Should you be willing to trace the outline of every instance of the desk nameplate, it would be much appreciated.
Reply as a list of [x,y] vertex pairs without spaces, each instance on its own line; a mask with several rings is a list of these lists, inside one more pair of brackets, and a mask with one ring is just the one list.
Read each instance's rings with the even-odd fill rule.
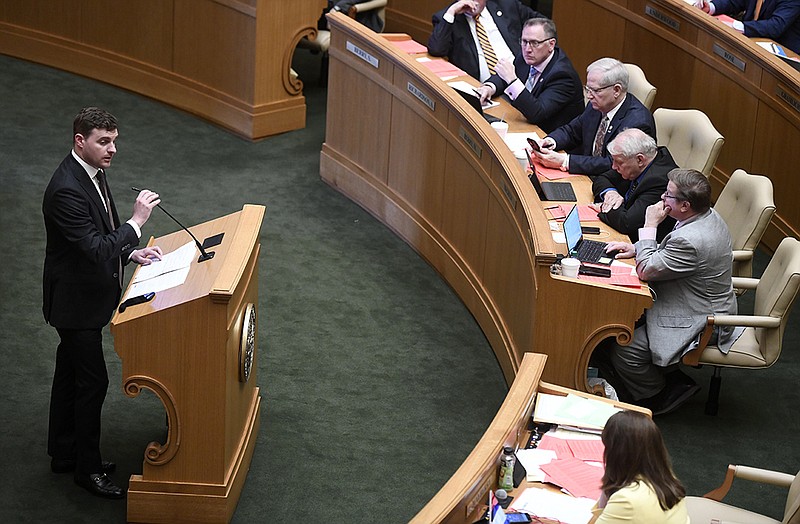
[[459,136],[461,139],[476,156],[477,158],[481,159],[483,149],[477,141],[463,126],[459,126]]
[[665,13],[651,4],[647,4],[643,12],[648,16],[652,18],[676,32],[680,32],[681,24],[679,20]]
[[346,43],[346,49],[351,53],[359,58],[365,62],[371,65],[376,69],[380,67],[380,60],[376,57],[356,45],[348,40]]
[[719,44],[715,42],[712,47],[713,53],[743,72],[745,72],[747,64],[748,63],[737,55],[729,51],[724,48]]

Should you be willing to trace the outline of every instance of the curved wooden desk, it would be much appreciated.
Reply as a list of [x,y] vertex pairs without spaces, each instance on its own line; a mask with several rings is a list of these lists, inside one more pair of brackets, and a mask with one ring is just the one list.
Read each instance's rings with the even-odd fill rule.
[[[365,208],[417,250],[448,282],[476,318],[492,347],[509,384],[513,379],[525,352],[534,351],[550,355],[545,380],[585,391],[588,357],[601,339],[615,336],[625,343],[632,331],[634,322],[652,302],[647,289],[631,290],[551,276],[549,269],[557,254],[566,252],[565,246],[554,242],[544,209],[517,159],[489,125],[453,89],[385,39],[339,14],[328,17],[332,31],[326,138],[321,155],[321,176],[325,181]],[[588,186],[577,191],[588,201]]]
[[114,3],[113,8],[101,0],[4,0],[0,5],[0,52],[100,80],[144,95],[185,110],[223,126],[247,138],[253,139],[305,127],[305,100],[302,94],[302,82],[290,74],[292,56],[299,39],[316,33],[316,22],[325,4],[325,0],[300,0],[289,3],[266,0],[142,0]]
[[[412,524],[431,524],[436,523],[463,524],[476,522],[485,508],[489,489],[497,489],[500,454],[504,446],[523,447],[529,438],[528,423],[531,419],[535,397],[538,392],[559,395],[575,394],[588,397],[626,409],[638,411],[650,415],[649,410],[632,405],[611,401],[542,382],[541,378],[546,368],[545,362],[551,360],[544,355],[529,352],[524,356],[516,378],[495,417],[481,439],[459,468],[441,489],[417,514],[411,521]],[[516,496],[529,486],[537,484],[525,482],[513,490],[510,495]]]
[[639,65],[658,90],[654,106],[679,109],[696,108],[707,114],[726,140],[712,174],[712,181],[717,191],[726,183],[731,173],[738,168],[768,176],[774,184],[777,211],[763,241],[773,250],[784,236],[800,236],[800,208],[798,204],[797,168],[800,159],[800,74],[783,61],[763,49],[755,42],[681,0],[560,0],[554,3],[553,16],[557,23],[560,43],[580,70],[600,56],[610,56]]

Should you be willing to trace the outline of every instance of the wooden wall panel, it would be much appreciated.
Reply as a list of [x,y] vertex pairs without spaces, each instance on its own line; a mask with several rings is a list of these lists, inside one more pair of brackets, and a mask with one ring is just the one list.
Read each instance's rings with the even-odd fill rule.
[[80,2],[82,31],[82,42],[95,48],[109,51],[166,69],[172,68],[173,45],[172,36],[174,6],[173,1],[155,0],[138,0],[134,2],[115,2],[112,8],[107,0],[85,0]]

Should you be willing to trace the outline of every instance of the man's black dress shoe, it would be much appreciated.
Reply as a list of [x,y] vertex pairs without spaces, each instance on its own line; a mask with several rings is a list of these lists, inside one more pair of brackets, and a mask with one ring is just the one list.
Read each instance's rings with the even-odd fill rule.
[[[59,459],[53,458],[51,461],[51,472],[59,474],[73,472],[76,467],[76,461],[69,459]],[[108,461],[101,461],[100,473],[113,473],[116,469],[116,464]]]
[[688,382],[676,381],[666,385],[659,393],[639,403],[641,405],[650,409],[654,416],[666,414],[676,410],[698,392],[702,388],[693,381]]
[[81,475],[75,475],[75,483],[88,491],[95,496],[112,499],[120,499],[125,497],[125,493],[122,488],[114,484],[112,480],[104,473]]

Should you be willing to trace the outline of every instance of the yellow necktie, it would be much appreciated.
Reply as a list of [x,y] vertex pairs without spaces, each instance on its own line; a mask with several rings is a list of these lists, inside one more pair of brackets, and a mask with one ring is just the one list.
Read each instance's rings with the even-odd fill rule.
[[763,0],[757,0],[755,9],[754,13],[754,17],[753,19],[754,21],[758,20],[763,3]]
[[495,69],[498,59],[492,47],[485,29],[477,17],[473,20],[475,20],[477,36],[487,64],[490,74],[495,74]]

